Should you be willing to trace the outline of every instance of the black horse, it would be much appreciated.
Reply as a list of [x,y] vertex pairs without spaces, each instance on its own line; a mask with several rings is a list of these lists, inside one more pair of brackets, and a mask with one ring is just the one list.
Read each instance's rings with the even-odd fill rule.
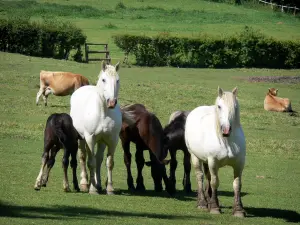
[[171,158],[170,163],[170,175],[169,177],[171,188],[176,191],[176,178],[175,173],[178,163],[176,157],[177,150],[182,150],[184,154],[184,176],[182,181],[184,189],[187,193],[191,192],[191,184],[190,179],[191,163],[190,161],[191,157],[186,146],[184,136],[186,119],[190,111],[177,111],[172,113],[169,120],[169,124],[165,126],[164,130],[165,142],[164,148],[169,150]]
[[[77,159],[76,159],[78,148],[78,142],[79,136],[73,125],[72,118],[68,114],[64,113],[60,114],[56,113],[49,116],[47,120],[46,127],[44,131],[44,151],[42,157],[42,164],[41,169],[34,186],[35,190],[40,190],[42,186],[46,187],[46,186],[51,168],[54,166],[55,161],[55,157],[58,151],[62,148],[64,149],[64,154],[62,162],[63,165],[64,175],[63,185],[64,191],[69,192],[70,190],[68,179],[67,171],[69,163],[69,158],[71,154],[71,164],[73,175],[73,183],[75,191],[80,191],[79,187],[76,173],[77,165]],[[46,164],[47,168],[45,169]]]

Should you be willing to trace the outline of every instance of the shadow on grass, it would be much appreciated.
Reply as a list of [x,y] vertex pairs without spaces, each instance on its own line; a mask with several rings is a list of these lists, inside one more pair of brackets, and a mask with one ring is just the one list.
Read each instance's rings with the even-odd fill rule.
[[[191,215],[184,216],[174,215],[168,215],[155,213],[139,212],[129,212],[113,210],[103,209],[98,209],[89,207],[60,205],[54,205],[50,207],[39,206],[28,206],[14,205],[7,203],[0,202],[0,217],[5,217],[39,219],[54,219],[59,220],[74,219],[78,220],[79,219],[93,218],[114,217],[143,217],[147,218],[170,219],[188,219],[192,217]],[[197,216],[193,218],[198,218]]]
[[269,217],[279,219],[283,219],[287,222],[299,223],[300,221],[300,214],[295,211],[289,210],[278,209],[270,208],[259,208],[249,207],[245,207],[245,209],[247,213],[247,217]]
[[138,196],[142,196],[164,198],[174,198],[178,200],[185,201],[195,201],[196,193],[197,192],[186,193],[183,191],[177,190],[176,193],[171,196],[166,191],[158,192],[154,191],[154,190],[136,191],[133,192],[128,190],[120,190],[115,193],[121,195]]
[[68,108],[71,106],[67,105],[58,105],[52,104],[54,105],[48,105],[52,108]]
[[[183,190],[177,190],[176,193],[171,196],[165,191],[160,192],[156,192],[153,190],[148,190],[141,192],[137,191],[133,192],[128,190],[119,190],[115,192],[115,194],[122,195],[142,196],[153,197],[172,198],[174,198],[181,201],[196,201],[197,193],[197,191],[193,191],[189,193],[187,193]],[[234,197],[234,196],[233,192],[229,191],[218,191],[218,195],[221,196]],[[241,195],[242,197],[248,194],[249,193],[242,192]]]

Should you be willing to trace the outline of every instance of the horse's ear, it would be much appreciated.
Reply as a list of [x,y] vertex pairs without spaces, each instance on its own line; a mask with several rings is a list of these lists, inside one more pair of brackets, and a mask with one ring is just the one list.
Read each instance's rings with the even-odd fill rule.
[[120,62],[118,62],[115,66],[117,72],[119,70],[120,66]]
[[218,96],[221,97],[222,97],[223,93],[223,89],[218,86]]
[[237,95],[238,88],[236,86],[232,91],[232,92],[236,97]]
[[106,60],[103,60],[102,63],[102,70],[105,71],[107,67],[107,63]]

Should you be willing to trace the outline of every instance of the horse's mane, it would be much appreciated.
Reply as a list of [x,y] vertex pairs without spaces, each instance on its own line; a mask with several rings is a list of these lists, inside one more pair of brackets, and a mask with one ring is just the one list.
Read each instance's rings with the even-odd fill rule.
[[106,65],[105,73],[106,71],[107,75],[112,76],[117,76],[117,72],[115,66],[111,65]]
[[[235,126],[240,126],[240,112],[239,105],[238,101],[236,97],[232,92],[226,92],[223,92],[222,98],[225,104],[228,106],[229,110],[229,121],[232,121],[233,130]],[[217,106],[218,99],[221,97],[217,97],[215,104],[216,106],[216,114],[215,118],[216,122],[216,131],[219,137],[222,137],[220,123],[218,115],[219,112]]]
[[118,73],[117,72],[116,67],[112,65],[106,64],[105,69],[105,71],[101,70],[98,76],[97,87],[99,84],[101,75],[104,71],[108,76],[113,76],[113,77],[117,76]]

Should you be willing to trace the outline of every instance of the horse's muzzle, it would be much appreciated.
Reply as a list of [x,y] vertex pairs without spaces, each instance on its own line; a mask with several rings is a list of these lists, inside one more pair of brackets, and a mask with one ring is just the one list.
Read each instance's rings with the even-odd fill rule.
[[229,137],[231,132],[231,126],[227,127],[222,127],[221,130],[222,128],[222,133],[223,137]]
[[115,107],[117,103],[117,99],[111,99],[113,100],[109,99],[107,101],[107,107],[110,108],[115,108]]

